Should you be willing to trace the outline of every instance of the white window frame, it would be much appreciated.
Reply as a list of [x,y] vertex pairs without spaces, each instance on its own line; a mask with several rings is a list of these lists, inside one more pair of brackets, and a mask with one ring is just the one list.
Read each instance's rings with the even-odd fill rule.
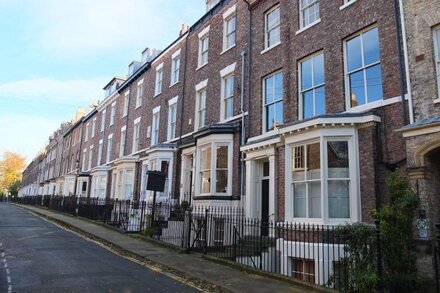
[[94,145],[91,145],[89,149],[88,167],[87,170],[91,170],[92,168],[93,153]]
[[[311,0],[314,1],[308,4],[304,7],[302,7],[302,1],[304,0],[299,0],[299,9],[300,29],[303,30],[307,28],[312,26],[320,21],[320,0]],[[312,8],[310,7],[316,6],[314,5],[318,5],[318,17],[313,21],[309,23],[305,23],[305,20],[307,19],[304,18],[305,12]]]
[[[262,124],[263,129],[263,133],[269,132],[275,130],[275,128],[270,130],[267,130],[267,114],[266,107],[276,104],[280,102],[282,103],[284,109],[284,74],[282,70],[281,70],[274,72],[264,77],[262,81],[263,97],[262,103],[263,107],[262,111],[263,111],[262,115],[263,119]],[[282,88],[283,86],[282,94],[282,98],[278,100],[272,102],[268,104],[266,104],[266,80],[270,78],[274,77],[278,74],[282,74]],[[280,125],[282,125],[284,121],[284,111],[283,112],[283,120]]]
[[102,112],[101,121],[101,127],[100,132],[103,132],[105,128],[106,118],[106,111],[105,108]]
[[156,96],[162,93],[163,79],[163,62],[156,67],[156,72],[155,89],[155,96]]
[[[223,52],[224,52],[230,49],[236,45],[236,36],[237,22],[236,5],[234,5],[234,6],[228,9],[223,15]],[[235,19],[235,24],[232,31],[228,31],[229,25],[228,27],[229,22],[233,19]],[[228,46],[228,40],[229,36],[231,36],[234,35],[234,42]]]
[[[315,130],[308,132],[291,136],[285,138],[285,201],[285,217],[286,221],[295,221],[304,223],[319,224],[327,224],[336,225],[361,221],[360,196],[359,148],[357,130],[353,128],[341,128],[339,129],[329,129]],[[315,142],[320,142],[320,152],[321,207],[321,218],[294,218],[294,212],[293,193],[292,186],[293,182],[292,177],[293,166],[292,165],[293,159],[292,152],[294,147]],[[337,219],[335,218],[329,218],[328,189],[328,182],[327,153],[326,149],[328,141],[348,141],[349,161],[350,187],[349,204],[350,218]]]
[[124,100],[123,113],[122,117],[126,117],[128,114],[129,101],[129,97],[130,91],[128,90],[124,95]]
[[110,162],[112,149],[113,139],[113,133],[108,136],[107,147],[106,159],[106,163]]
[[[209,32],[210,26],[207,26],[206,28],[201,31],[198,35],[199,39],[198,59],[198,69],[202,67],[208,63],[209,61]],[[204,48],[204,42],[206,39],[206,48]],[[204,60],[204,57],[206,53],[206,60]]]
[[159,140],[160,128],[160,106],[157,107],[153,109],[152,125],[151,142],[151,146],[158,144]]
[[84,148],[83,151],[82,165],[81,168],[82,172],[86,171],[86,162],[87,148]]
[[[195,196],[208,196],[213,195],[228,196],[232,196],[232,185],[233,153],[233,136],[230,134],[219,134],[217,135],[212,135],[199,139],[198,142],[196,152],[195,189]],[[216,193],[216,170],[217,146],[228,146],[228,184],[226,193]],[[211,171],[210,184],[210,193],[201,193],[201,178],[200,174],[201,170],[201,154],[202,150],[210,146],[211,148],[211,166],[210,173]]]
[[142,104],[143,88],[143,79],[137,83],[136,98],[136,103],[135,108],[139,108]]
[[[280,6],[279,4],[273,7],[264,14],[264,49],[266,49],[262,52],[264,52],[280,44],[281,42],[281,13]],[[268,16],[272,13],[277,9],[279,10],[279,14],[280,14],[278,23],[273,27],[269,29],[268,26]],[[273,44],[269,44],[270,39],[269,38],[270,31],[271,32],[275,30],[279,30],[278,34],[279,36],[279,40],[274,42]]]
[[[313,101],[314,105],[313,109],[314,115],[311,117],[316,116],[316,98],[315,93],[317,88],[324,87],[325,92],[325,83],[326,79],[325,72],[325,56],[323,50],[313,54],[302,59],[298,63],[298,78],[299,108],[298,106],[299,111],[298,116],[300,120],[304,119],[304,98],[303,96],[305,92],[313,91]],[[314,81],[314,58],[322,54],[324,62],[323,66],[324,78],[324,82],[320,84],[314,85],[314,83],[311,87],[304,90],[302,88],[302,66],[303,62],[310,60],[312,61],[312,84]],[[325,104],[324,106],[326,111]],[[326,95],[325,98],[326,101]]]
[[440,36],[440,26],[436,26],[433,30],[434,51],[435,72],[436,72],[437,92],[437,96],[438,97],[434,98],[434,102],[440,102],[440,48],[438,44],[440,43],[439,37],[437,34],[437,32]]
[[100,166],[101,164],[102,159],[103,145],[103,139],[101,139],[100,141],[99,139],[98,150],[98,155],[97,166]]
[[84,142],[87,142],[89,134],[89,130],[90,124],[89,121],[86,125],[85,129],[85,133]]
[[132,153],[136,153],[139,149],[140,143],[140,127],[141,117],[138,117],[138,118],[134,120],[133,127],[133,140],[132,149]]
[[172,56],[172,62],[171,75],[171,79],[170,86],[172,86],[179,82],[180,72],[180,54],[181,50],[179,48],[179,50],[175,52]]
[[[206,123],[206,103],[207,93],[208,79],[206,79],[196,85],[195,88],[196,93],[195,106],[194,128],[194,131],[196,131],[200,128],[204,127]],[[204,124],[202,125],[198,122],[200,122],[200,117],[201,107],[200,103],[201,95],[202,92],[206,92],[205,99],[205,108],[203,109],[205,118],[204,120]]]
[[119,157],[123,157],[124,155],[125,150],[126,132],[126,125],[125,125],[122,127],[121,128],[120,142]]
[[96,129],[96,123],[97,119],[95,116],[92,121],[92,130],[91,137],[92,139],[95,135]]
[[112,126],[113,125],[115,121],[116,111],[116,102],[113,102],[111,105],[110,121],[109,126]]
[[[235,89],[236,83],[234,74],[236,66],[236,62],[234,62],[234,63],[226,67],[220,71],[221,79],[221,91],[220,112],[220,121],[224,121],[234,117],[234,105]],[[227,80],[232,77],[233,79],[233,95],[231,96],[226,96],[227,93],[226,88],[227,84]],[[226,117],[226,100],[229,100],[227,99],[232,99],[232,105],[233,111],[231,115],[231,116]]]
[[[344,65],[345,85],[346,107],[347,111],[353,108],[367,109],[369,105],[373,105],[378,102],[384,101],[383,88],[383,78],[382,81],[382,99],[370,102],[368,101],[367,86],[365,75],[364,76],[365,103],[354,107],[351,106],[350,80],[350,75],[354,73],[367,70],[367,69],[380,64],[382,75],[383,75],[382,63],[381,56],[379,61],[369,64],[366,67],[363,63],[362,67],[355,70],[351,72],[348,71],[348,61],[347,42],[357,37],[359,37],[370,30],[378,28],[377,26],[370,26],[344,40],[343,48],[344,58]],[[380,51],[380,35],[378,35],[379,49]],[[363,39],[361,36],[361,45],[363,51]],[[362,63],[364,62],[363,53],[362,54]],[[381,53],[379,51],[379,56]]]
[[168,105],[169,105],[168,112],[168,122],[167,137],[167,141],[169,141],[175,138],[176,137],[177,117],[177,106],[178,96],[177,96],[172,99],[169,100]]

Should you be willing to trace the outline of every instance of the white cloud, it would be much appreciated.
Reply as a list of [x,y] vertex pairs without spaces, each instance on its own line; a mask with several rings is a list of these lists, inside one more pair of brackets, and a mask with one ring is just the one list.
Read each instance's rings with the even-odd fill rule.
[[28,164],[37,155],[38,151],[45,147],[49,136],[59,127],[61,121],[45,117],[14,114],[6,114],[0,115],[0,152],[2,155],[5,150],[10,150],[22,154],[26,157]]
[[88,79],[62,80],[51,78],[36,78],[34,79],[15,81],[0,84],[0,98],[17,99],[23,100],[46,101],[54,102],[61,104],[79,106],[87,106],[92,102],[101,99],[102,101],[103,93],[102,88],[108,80],[103,78],[101,79]]
[[183,1],[169,0],[130,0],[126,1],[116,0],[42,0],[40,1],[29,1],[35,10],[33,21],[37,29],[37,43],[50,52],[65,56],[85,56],[103,52],[113,51],[122,48],[143,48],[147,46],[158,47],[164,47],[176,38],[181,24],[189,18],[193,20],[202,14],[194,14],[194,3],[198,3],[198,8],[203,12],[204,0],[187,0]]

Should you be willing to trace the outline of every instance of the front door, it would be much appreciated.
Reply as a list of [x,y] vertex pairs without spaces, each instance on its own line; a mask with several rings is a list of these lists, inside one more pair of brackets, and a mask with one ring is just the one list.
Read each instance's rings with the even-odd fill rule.
[[262,225],[261,230],[261,234],[264,236],[268,236],[269,228],[269,162],[267,161],[263,163],[263,174],[261,184],[261,223]]

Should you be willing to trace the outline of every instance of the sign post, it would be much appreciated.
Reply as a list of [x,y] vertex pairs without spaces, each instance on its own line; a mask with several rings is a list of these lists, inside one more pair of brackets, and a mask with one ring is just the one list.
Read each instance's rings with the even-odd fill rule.
[[166,175],[163,173],[159,171],[147,171],[148,178],[147,183],[147,190],[154,191],[153,198],[153,205],[152,212],[151,227],[154,228],[155,226],[155,220],[156,198],[156,193],[157,191],[162,192],[164,191]]

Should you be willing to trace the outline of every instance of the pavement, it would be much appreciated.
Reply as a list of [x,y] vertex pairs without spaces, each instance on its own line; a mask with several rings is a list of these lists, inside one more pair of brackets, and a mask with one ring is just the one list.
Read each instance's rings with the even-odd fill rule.
[[[79,218],[32,206],[18,206],[23,209],[47,218],[59,224],[99,242],[123,255],[128,256],[150,268],[206,292],[294,292],[292,293],[326,291],[313,286],[302,284],[297,285],[292,283],[243,270],[206,260],[202,255],[193,253],[187,254],[143,240],[136,239],[116,230]],[[15,210],[20,208],[7,204],[8,208]]]
[[147,269],[142,265],[117,255],[91,241],[77,235],[13,205],[0,203],[0,292],[102,292],[198,292],[200,291],[177,279],[153,270]]

